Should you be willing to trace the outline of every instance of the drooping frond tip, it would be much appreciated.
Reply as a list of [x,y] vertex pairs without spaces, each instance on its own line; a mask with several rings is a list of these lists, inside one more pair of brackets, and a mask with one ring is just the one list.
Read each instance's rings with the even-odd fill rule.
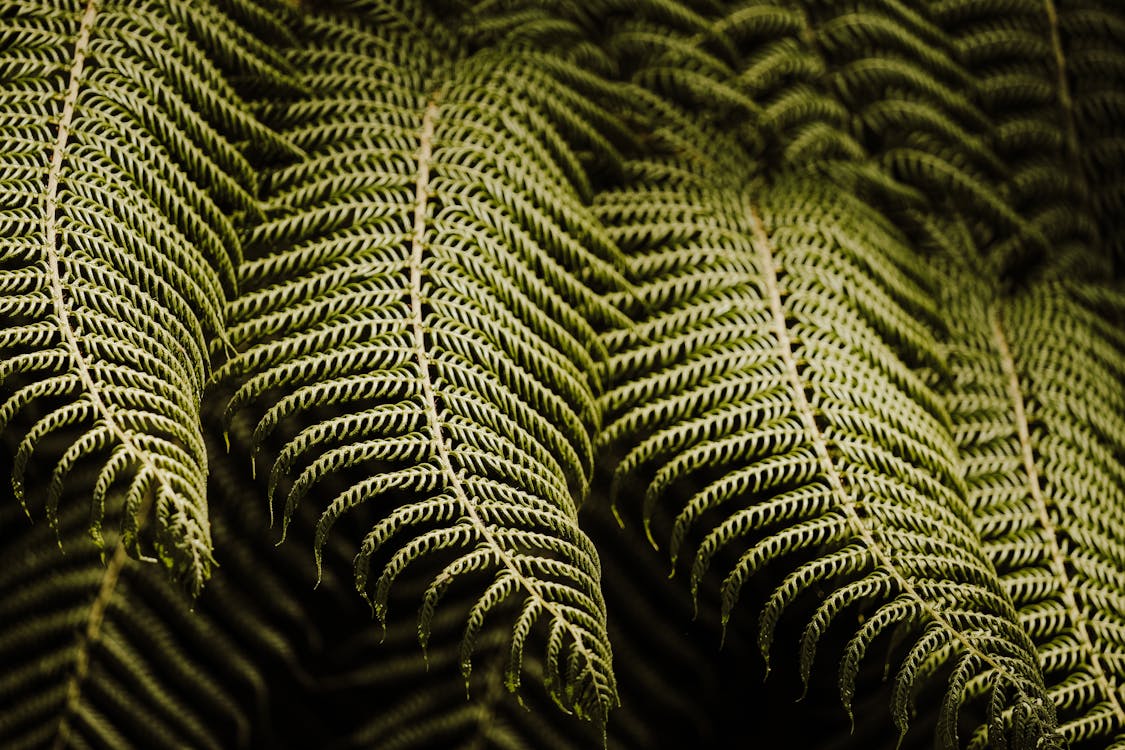
[[542,636],[546,690],[562,708],[601,723],[617,701],[596,552],[577,524],[577,506],[587,491],[593,465],[592,436],[600,423],[593,363],[603,355],[593,326],[621,318],[598,294],[623,285],[617,252],[579,199],[570,129],[550,100],[575,97],[566,82],[539,70],[534,53],[485,50],[455,61],[417,32],[378,26],[358,13],[306,18],[306,46],[293,51],[292,62],[311,97],[272,102],[263,115],[308,156],[267,174],[266,220],[250,234],[240,297],[231,308],[231,339],[240,351],[218,374],[236,384],[228,415],[252,403],[263,406],[254,439],[282,441],[269,481],[270,493],[284,495],[283,529],[300,503],[313,501],[320,487],[338,487],[323,506],[315,542],[317,555],[339,517],[362,506],[377,507],[378,519],[363,539],[355,562],[357,586],[383,620],[396,581],[417,571],[430,579],[422,597],[418,634],[425,645],[434,616],[448,591],[468,585],[483,587],[465,616],[461,665],[467,679],[477,638],[487,622],[515,603],[506,686],[519,689],[525,644]]

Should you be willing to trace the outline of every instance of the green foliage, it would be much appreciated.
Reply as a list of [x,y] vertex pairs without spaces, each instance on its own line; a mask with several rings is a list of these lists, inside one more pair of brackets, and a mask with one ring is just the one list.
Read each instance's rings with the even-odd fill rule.
[[228,414],[253,405],[262,410],[253,435],[258,446],[295,420],[302,429],[286,437],[270,472],[268,499],[283,485],[282,536],[298,504],[323,492],[326,477],[360,470],[323,507],[313,547],[317,558],[335,520],[361,503],[396,503],[365,536],[355,561],[356,585],[383,622],[392,584],[415,559],[449,557],[424,594],[417,633],[427,643],[432,619],[448,588],[486,570],[492,578],[468,614],[460,664],[468,678],[475,641],[485,620],[510,596],[523,599],[513,636],[506,684],[519,686],[525,641],[541,617],[549,628],[545,678],[561,706],[601,721],[616,701],[596,551],[578,527],[576,502],[587,494],[593,463],[592,440],[598,424],[593,361],[602,355],[593,325],[619,317],[593,291],[625,284],[614,266],[616,250],[583,207],[567,175],[570,146],[552,123],[551,101],[576,96],[537,71],[534,58],[490,49],[457,59],[418,33],[389,34],[354,17],[308,18],[302,27],[303,46],[290,57],[304,91],[295,101],[271,100],[261,116],[305,154],[301,160],[265,173],[264,220],[250,232],[240,280],[240,298],[229,307],[230,342],[240,351],[217,372],[217,379],[237,381]]
[[[3,262],[3,363],[0,378],[10,389],[0,409],[0,427],[24,418],[11,477],[15,495],[23,500],[25,471],[39,450],[57,450],[47,490],[47,516],[54,522],[58,499],[75,466],[96,454],[109,453],[92,488],[93,531],[97,539],[109,489],[120,481],[127,484],[123,543],[135,554],[154,554],[196,593],[208,575],[212,554],[205,499],[206,457],[199,429],[200,400],[209,372],[208,341],[224,338],[224,305],[236,290],[235,273],[241,258],[238,226],[259,211],[254,196],[255,170],[237,144],[246,141],[262,152],[289,148],[244,109],[218,65],[241,62],[241,56],[206,54],[211,48],[240,48],[247,36],[208,7],[177,3],[137,13],[132,5],[9,3],[5,13],[3,63],[5,68]],[[137,539],[152,507],[155,521],[146,551]],[[264,59],[253,70],[263,76],[274,74]],[[61,432],[57,446],[43,444]]]
[[1113,3],[979,0],[478,2],[463,0],[221,0],[156,2],[0,0],[0,436],[11,492],[0,506],[0,737],[6,747],[644,748],[725,745],[736,731],[769,744],[834,747],[1125,748],[1125,288],[1121,287],[1125,13]]

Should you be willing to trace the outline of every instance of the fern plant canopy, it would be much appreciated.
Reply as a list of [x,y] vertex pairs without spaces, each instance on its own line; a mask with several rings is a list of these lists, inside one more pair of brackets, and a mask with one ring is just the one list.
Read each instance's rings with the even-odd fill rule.
[[165,0],[0,0],[0,456],[0,746],[7,748],[647,748],[779,744],[824,748],[1125,748],[1125,8],[1110,0],[592,0]]

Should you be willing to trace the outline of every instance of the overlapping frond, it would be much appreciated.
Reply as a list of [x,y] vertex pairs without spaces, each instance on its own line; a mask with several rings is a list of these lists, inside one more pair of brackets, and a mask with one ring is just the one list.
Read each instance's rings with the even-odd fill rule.
[[[1111,57],[1105,55],[1108,39],[1097,33],[1080,35],[1093,43],[1087,48],[1085,39],[1069,39],[1061,22],[1071,11],[1052,2],[971,3],[958,0],[935,3],[932,12],[956,44],[961,58],[977,80],[972,96],[995,123],[989,134],[991,146],[1009,173],[997,186],[1025,223],[1016,232],[1010,227],[988,227],[976,233],[978,243],[988,254],[1023,259],[1006,274],[1019,277],[1037,267],[1028,260],[1049,257],[1054,268],[1070,267],[1065,273],[1086,273],[1097,255],[1117,242],[1112,231],[1103,235],[1099,223],[1113,224],[1114,218],[1096,216],[1103,211],[1101,200],[1116,201],[1111,183],[1097,188],[1091,180],[1114,182],[1116,160],[1105,155],[1114,138],[1113,127],[1102,118],[1100,127],[1079,114],[1075,85],[1088,92],[1114,86]],[[1070,66],[1071,53],[1079,54],[1079,68]],[[1075,9],[1078,18],[1087,14]]]
[[991,143],[991,120],[978,104],[972,72],[962,65],[956,40],[939,24],[928,7],[890,0],[850,3],[785,3],[763,0],[716,5],[697,13],[669,14],[666,0],[639,3],[638,20],[617,22],[609,43],[633,81],[698,111],[759,155],[762,170],[827,169],[848,189],[855,190],[910,229],[912,237],[926,232],[928,211],[954,209],[973,219],[973,228],[986,243],[998,232],[1020,235],[1018,243],[996,261],[999,265],[1016,263],[1011,251],[1044,254],[1046,242],[997,189],[1007,170]]
[[995,563],[1004,586],[1019,610],[1019,622],[1035,642],[1049,694],[1059,713],[1061,734],[1075,747],[1091,741],[1115,748],[1125,741],[1125,715],[1119,683],[1125,667],[1121,597],[1121,539],[1125,481],[1120,460],[1125,436],[1124,345],[1117,318],[1123,307],[1119,291],[1047,281],[988,305],[985,295],[964,293],[981,285],[962,277],[961,291],[950,296],[950,317],[956,327],[951,355],[958,386],[949,398],[984,550]]
[[[617,507],[638,510],[654,540],[667,541],[672,558],[689,553],[693,587],[714,564],[725,566],[721,595],[724,619],[731,615],[745,582],[768,567],[779,582],[762,610],[758,640],[767,657],[777,622],[796,600],[812,588],[826,591],[803,633],[800,668],[807,679],[819,639],[831,625],[862,611],[841,661],[841,693],[849,705],[859,664],[876,638],[913,633],[897,670],[893,715],[904,732],[915,682],[944,665],[952,672],[938,728],[942,746],[956,746],[958,718],[967,680],[987,673],[993,687],[988,710],[998,729],[1003,705],[1017,705],[1024,723],[1005,732],[1016,747],[1050,740],[1053,721],[1032,647],[974,532],[948,418],[935,386],[947,369],[934,332],[942,327],[929,280],[918,276],[918,258],[879,214],[814,179],[792,175],[753,189],[721,191],[702,177],[645,176],[640,169],[633,187],[601,197],[598,209],[644,283],[637,293],[637,312],[649,316],[632,331],[608,334],[605,444],[619,454],[613,481]],[[730,179],[737,179],[739,164],[729,163]]]
[[[214,48],[238,46],[243,39],[211,4],[90,2],[7,2],[1,33],[0,176],[0,385],[0,424],[16,444],[12,480],[17,497],[24,498],[26,468],[35,461],[54,465],[44,486],[47,514],[53,521],[60,495],[76,467],[90,461],[101,467],[92,486],[91,526],[98,540],[108,490],[121,482],[128,486],[123,541],[132,554],[154,555],[193,591],[198,591],[212,564],[205,494],[206,460],[199,424],[199,405],[208,371],[208,342],[224,330],[224,300],[233,293],[240,254],[237,229],[243,217],[254,214],[254,171],[237,144],[251,141],[259,151],[280,150],[280,141],[245,110],[212,57]],[[253,56],[249,51],[228,61],[238,66]]]
[[[599,744],[601,740],[591,724],[557,716],[545,694],[533,693],[517,699],[506,687],[509,629],[499,622],[489,622],[477,636],[475,666],[467,685],[457,678],[463,653],[459,641],[465,612],[474,605],[471,599],[452,602],[433,618],[429,645],[424,655],[414,647],[418,632],[409,620],[394,620],[382,636],[369,627],[356,632],[328,655],[320,690],[325,704],[378,705],[380,710],[344,713],[336,718],[336,730],[347,729],[334,741],[324,747],[355,750],[374,747],[401,750],[431,748],[567,748]],[[543,664],[536,653],[527,653],[521,670],[539,682],[545,677]]]
[[1064,56],[1064,72],[1069,80],[1069,96],[1072,102],[1076,145],[1076,158],[1082,169],[1090,206],[1099,230],[1098,236],[1104,250],[1112,259],[1119,274],[1125,266],[1125,93],[1125,9],[1120,4],[1101,0],[1077,3],[1057,3],[1059,45]]
[[[198,599],[190,599],[157,568],[129,559],[120,544],[108,559],[86,534],[87,516],[80,502],[64,503],[56,530],[44,524],[29,527],[8,491],[2,496],[11,503],[0,515],[0,650],[5,675],[0,680],[0,745],[6,748],[245,748],[282,745],[280,718],[292,711],[284,702],[301,698],[306,667],[322,641],[309,599],[316,571],[296,548],[276,548],[266,535],[266,509],[244,501],[253,486],[229,457],[218,454],[209,489],[219,568]],[[348,592],[334,568],[318,595],[323,608],[327,588],[335,589],[339,601]],[[122,509],[122,493],[112,493],[106,517],[114,520]],[[332,563],[347,573],[347,560],[333,551]],[[302,532],[311,535],[311,522],[304,518]]]
[[215,628],[205,617],[191,612],[182,594],[169,586],[156,569],[126,558],[122,548],[106,562],[86,533],[87,518],[76,506],[60,511],[58,534],[67,549],[65,554],[55,545],[54,532],[44,524],[5,546],[0,584],[0,618],[6,625],[0,644],[5,670],[0,686],[0,742],[6,748],[83,747],[246,747],[257,699],[265,695],[264,678],[243,653],[243,646]]
[[[485,578],[465,621],[461,666],[468,676],[475,640],[508,599],[520,603],[510,630],[509,689],[520,685],[523,643],[539,628],[546,629],[544,674],[551,695],[564,708],[601,722],[616,700],[597,555],[576,521],[593,467],[592,436],[600,422],[594,364],[603,354],[593,327],[621,318],[597,293],[622,287],[615,249],[578,198],[585,179],[573,144],[597,132],[580,106],[582,95],[550,76],[533,53],[489,49],[465,58],[422,31],[423,18],[383,25],[370,3],[342,12],[309,14],[299,34],[308,41],[289,58],[310,96],[268,102],[261,115],[307,155],[266,175],[266,218],[250,235],[240,297],[231,307],[229,337],[239,352],[218,374],[237,385],[227,412],[257,408],[255,440],[278,439],[284,446],[270,468],[269,493],[282,497],[282,528],[301,503],[316,502],[321,511],[315,544],[317,556],[338,517],[363,504],[379,512],[356,557],[356,583],[382,621],[395,579],[419,560],[443,561],[422,597],[418,632],[423,645],[446,592]],[[345,488],[330,498],[318,498],[328,478],[343,478]]]
[[[474,605],[468,590],[446,604],[433,620],[429,645],[424,655],[411,647],[417,635],[409,620],[392,619],[384,636],[366,627],[341,640],[325,653],[320,665],[318,705],[324,705],[338,740],[325,742],[324,747],[345,748],[574,748],[599,746],[602,742],[593,726],[552,712],[546,692],[530,684],[518,700],[505,689],[504,676],[508,666],[507,631],[501,622],[490,622],[479,636],[468,695],[458,679],[462,614]],[[715,640],[699,637],[705,632],[713,636],[715,619],[694,623],[687,593],[667,579],[662,565],[652,563],[660,556],[639,535],[619,529],[602,506],[583,510],[583,526],[599,544],[616,659],[628,667],[619,675],[622,706],[614,711],[607,725],[607,747],[622,750],[688,745],[705,748],[724,746],[719,724],[735,720],[735,712],[716,709],[738,706],[739,695],[721,685],[713,662]],[[408,601],[425,590],[424,562],[397,587],[397,600]],[[538,683],[545,670],[538,650],[529,650],[524,657],[526,673]],[[380,706],[378,711],[353,711],[352,706]]]
[[[782,641],[798,644],[798,678],[819,702],[811,671],[831,651],[848,717],[881,667],[900,744],[935,726],[939,747],[1125,747],[1125,551],[1125,302],[1111,277],[1123,267],[1125,14],[1113,0],[736,0],[480,0],[221,0],[157,2],[11,0],[0,10],[0,439],[11,449],[14,496],[48,528],[15,526],[16,501],[0,512],[0,742],[5,746],[582,747],[598,743],[599,727],[544,711],[549,701],[598,724],[624,698],[602,741],[619,748],[716,742],[745,698],[719,675],[747,674],[747,640],[770,661]],[[155,572],[128,556],[156,557],[196,593],[212,567],[207,487],[225,502],[214,527],[221,573],[194,610]],[[199,412],[206,397],[224,414],[232,455],[207,457]],[[626,530],[613,537],[601,506],[579,513],[591,484],[603,480]],[[644,532],[689,583],[666,591],[661,571],[635,543]],[[315,556],[262,536],[266,509]],[[353,579],[385,629],[354,622]],[[704,637],[721,628],[728,649],[717,666]],[[610,642],[631,671],[617,684]],[[749,602],[759,605],[758,627],[744,627]],[[418,605],[417,622],[389,615]],[[865,726],[850,747],[881,734]],[[681,624],[694,599],[701,620]]]

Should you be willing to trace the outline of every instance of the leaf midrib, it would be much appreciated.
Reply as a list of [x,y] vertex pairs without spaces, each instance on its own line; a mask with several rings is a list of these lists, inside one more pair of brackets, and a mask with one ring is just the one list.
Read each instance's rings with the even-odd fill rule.
[[816,453],[822,474],[838,499],[838,505],[848,519],[849,525],[870,552],[878,567],[885,569],[902,592],[916,603],[927,618],[947,632],[963,649],[1007,679],[1017,690],[1021,680],[993,656],[982,651],[959,630],[952,625],[943,611],[927,601],[895,563],[891,552],[887,550],[860,516],[854,499],[844,486],[841,475],[829,452],[826,439],[815,421],[815,412],[805,392],[786,322],[786,317],[778,281],[774,249],[756,205],[748,204],[753,243],[772,315],[778,354],[782,360],[793,396],[794,405]]
[[[1059,104],[1063,111],[1066,123],[1067,160],[1072,164],[1076,164],[1079,155],[1079,151],[1073,103],[1068,82],[1066,57],[1064,53],[1058,14],[1054,0],[1044,0],[1044,9],[1048,22],[1057,77],[1057,95]],[[1082,170],[1078,170],[1080,177]]]
[[423,258],[427,244],[426,240],[430,169],[433,158],[434,131],[440,108],[440,92],[436,92],[428,99],[420,128],[411,248],[409,289],[410,301],[410,324],[422,391],[423,405],[430,431],[433,446],[439,466],[471,526],[483,543],[490,548],[502,567],[540,608],[563,626],[585,663],[583,670],[596,684],[595,667],[599,660],[585,645],[587,633],[575,627],[553,601],[543,595],[536,581],[525,576],[483,520],[463,484],[460,473],[454,469],[450,448],[442,428],[442,419],[438,408],[426,339],[426,324],[423,312]]
[[[71,323],[66,298],[66,283],[61,277],[57,217],[59,182],[83,76],[92,30],[98,15],[100,0],[88,0],[75,39],[74,54],[68,76],[68,84],[59,118],[57,134],[50,161],[44,198],[44,248],[54,316],[72,364],[96,412],[101,415],[107,429],[136,462],[142,465],[163,485],[168,484],[161,471],[133,442],[129,433],[116,422],[112,404],[106,402],[91,372],[90,364],[78,345],[77,335]],[[57,750],[65,746],[69,731],[67,719],[76,712],[89,669],[89,651],[101,636],[101,625],[128,557],[123,540],[117,543],[99,583],[98,592],[89,607],[84,628],[79,634],[74,657],[74,669],[69,676],[65,692],[66,700],[57,724],[53,745]],[[139,513],[146,515],[151,504],[152,493],[148,493]]]
[[[1087,629],[1088,618],[1077,604],[1074,581],[1067,571],[1066,557],[1058,538],[1058,527],[1052,519],[1041,487],[1019,374],[1005,334],[1002,313],[998,304],[993,306],[990,315],[993,343],[1000,358],[1013,419],[1020,445],[1020,454],[1029,495],[1033,502],[1050,559],[1050,566],[1081,649],[1093,672],[1093,678],[1110,706],[1119,727],[1125,726],[1125,712],[1116,691],[1112,686]],[[1073,517],[1065,497],[1054,498],[1062,518]]]

